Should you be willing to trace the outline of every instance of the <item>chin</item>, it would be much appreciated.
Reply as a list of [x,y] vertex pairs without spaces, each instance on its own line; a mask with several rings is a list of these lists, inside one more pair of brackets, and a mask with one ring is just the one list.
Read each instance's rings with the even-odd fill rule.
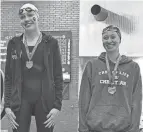
[[25,27],[25,30],[30,31],[31,29],[31,31],[35,29],[35,28],[31,26],[32,27]]
[[106,52],[113,52],[117,51],[117,50],[113,48],[111,49],[107,49],[106,47]]

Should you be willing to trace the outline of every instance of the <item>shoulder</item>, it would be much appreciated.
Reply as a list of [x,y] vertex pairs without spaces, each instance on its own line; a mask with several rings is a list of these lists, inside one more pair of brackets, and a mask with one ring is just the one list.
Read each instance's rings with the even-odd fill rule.
[[50,42],[51,46],[52,44],[53,46],[58,44],[58,40],[53,37],[52,35],[48,34],[48,35],[42,32],[43,38],[47,43],[48,45]]
[[9,49],[13,49],[11,48],[15,47],[15,42],[14,44],[15,37],[14,37],[8,41],[7,48]]
[[94,58],[92,58],[92,59],[88,61],[86,65],[91,67],[96,68],[101,65],[100,62],[101,64],[101,59],[100,61],[98,57]]
[[86,68],[89,72],[90,71],[96,68],[97,66],[98,61],[99,62],[98,58],[93,58],[89,60],[85,65],[85,70]]
[[45,46],[49,49],[49,47],[51,51],[54,52],[55,52],[55,50],[59,48],[58,41],[58,40],[51,35],[50,34],[46,34],[42,32],[43,37],[42,38],[44,41],[45,42]]
[[20,36],[15,36],[11,39],[9,40],[8,45],[12,46],[16,46],[14,45],[19,44],[19,42],[21,39],[22,35]]
[[48,50],[55,54],[57,54],[59,50],[58,40],[53,37],[54,36],[48,35],[43,33],[43,38],[45,42],[45,46],[49,49]]
[[98,59],[97,58],[94,58],[90,59],[88,62],[87,60],[86,66],[91,66],[96,62],[97,62]]
[[140,71],[140,67],[138,61],[135,60],[137,59],[133,59],[131,57],[130,60],[132,60],[127,63],[124,64],[127,65],[123,67],[127,67],[125,69],[127,68],[130,72],[132,75],[138,74]]
[[132,60],[132,64],[134,69],[139,70],[140,70],[140,66],[139,65],[136,61]]

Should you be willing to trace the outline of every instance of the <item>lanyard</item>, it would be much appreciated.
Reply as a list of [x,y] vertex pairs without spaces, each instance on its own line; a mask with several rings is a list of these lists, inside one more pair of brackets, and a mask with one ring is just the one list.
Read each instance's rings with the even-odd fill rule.
[[40,43],[42,38],[42,35],[41,32],[36,43],[32,51],[33,52],[29,52],[29,49],[27,43],[26,36],[24,39],[24,43],[26,51],[29,61],[31,60],[37,48],[39,43]]
[[111,73],[111,70],[109,65],[109,61],[107,56],[107,52],[106,55],[106,64],[107,70],[109,81],[110,84],[113,85],[115,79],[116,71],[117,73],[117,68],[118,68],[121,57],[119,54],[119,58],[118,56],[114,69],[113,73]]

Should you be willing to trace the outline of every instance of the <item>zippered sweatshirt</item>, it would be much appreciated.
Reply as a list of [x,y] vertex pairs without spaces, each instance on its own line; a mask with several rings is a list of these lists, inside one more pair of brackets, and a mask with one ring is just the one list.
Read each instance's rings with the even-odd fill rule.
[[[60,52],[58,41],[51,36],[46,34],[42,32],[42,39],[41,43],[45,44],[44,45],[43,51],[44,63],[46,70],[45,74],[47,75],[42,79],[42,86],[41,90],[42,90],[41,98],[43,106],[44,111],[47,112],[53,108],[60,110],[61,110],[62,105],[62,101],[63,81],[62,66]],[[10,40],[8,44],[7,51],[6,61],[5,70],[5,81],[4,86],[5,84],[4,99],[4,108],[11,108],[13,112],[18,111],[19,111],[21,103],[22,91],[22,87],[23,77],[21,71],[22,73],[21,67],[22,69],[21,62],[21,45],[23,45],[22,39],[23,37],[23,33],[21,36],[15,37]]]
[[[108,89],[109,79],[107,74],[106,61],[105,57],[106,53],[104,52],[96,59],[94,59],[88,62],[84,70],[82,77],[80,89],[79,102],[79,132],[88,132],[92,131],[96,132],[139,132],[139,128],[141,112],[142,104],[142,86],[140,70],[139,65],[135,62],[129,58],[123,55],[121,57],[117,71],[117,73],[115,77],[114,84],[116,87],[116,93],[112,95],[112,94],[108,93]],[[112,72],[114,69],[115,64],[109,60],[110,68]]]

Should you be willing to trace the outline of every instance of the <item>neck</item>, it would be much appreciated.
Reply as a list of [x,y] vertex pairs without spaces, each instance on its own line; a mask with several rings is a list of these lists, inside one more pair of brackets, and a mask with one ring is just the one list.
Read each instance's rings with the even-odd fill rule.
[[27,40],[31,40],[31,41],[36,38],[39,37],[40,33],[40,30],[38,29],[33,30],[35,31],[27,31],[26,29],[24,34]]
[[118,51],[108,52],[107,53],[107,54],[109,58],[112,62],[116,62],[116,61],[119,56],[120,55],[119,50]]

